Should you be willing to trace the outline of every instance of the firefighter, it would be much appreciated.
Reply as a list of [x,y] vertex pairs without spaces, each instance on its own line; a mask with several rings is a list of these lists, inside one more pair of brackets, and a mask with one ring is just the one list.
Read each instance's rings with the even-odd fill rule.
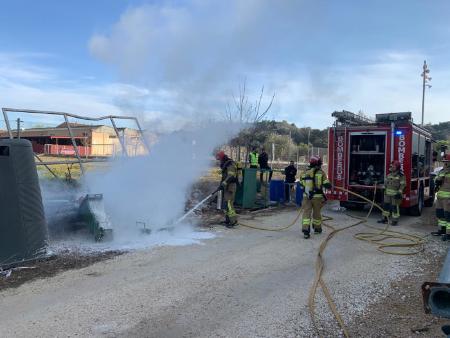
[[249,154],[249,158],[250,168],[258,168],[258,165],[259,155],[255,147],[253,147],[251,152]]
[[436,212],[436,216],[438,220],[438,226],[439,228],[437,232],[432,232],[432,235],[443,235],[442,240],[446,241],[450,239],[450,154],[446,154],[443,159],[444,166],[437,176],[435,180],[435,185],[437,192]]
[[310,165],[308,170],[301,176],[300,183],[303,187],[304,193],[303,205],[302,230],[305,239],[310,238],[310,226],[312,222],[315,235],[322,233],[322,229],[321,225],[322,221],[321,214],[321,209],[326,200],[324,195],[323,188],[331,189],[331,185],[327,178],[325,172],[321,169],[322,161],[320,157],[312,156],[309,161]]
[[237,216],[236,212],[234,208],[234,203],[235,195],[237,187],[237,166],[235,162],[226,155],[223,151],[219,151],[216,156],[216,159],[220,161],[220,166],[222,175],[221,182],[219,188],[221,190],[223,190],[224,196],[224,202],[226,203],[225,216],[225,225],[230,228],[234,227],[237,223]]
[[384,196],[384,202],[383,206],[382,219],[377,222],[386,224],[388,221],[388,217],[392,217],[391,225],[395,226],[398,222],[400,215],[400,205],[402,201],[403,197],[403,193],[406,186],[406,182],[404,174],[401,171],[401,165],[399,161],[395,160],[390,164],[389,173],[386,178]]

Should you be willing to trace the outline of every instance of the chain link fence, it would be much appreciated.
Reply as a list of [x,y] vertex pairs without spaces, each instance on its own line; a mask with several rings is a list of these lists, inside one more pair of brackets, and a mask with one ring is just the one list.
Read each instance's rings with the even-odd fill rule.
[[[323,164],[323,169],[326,170],[328,162],[328,148],[314,147],[312,144],[309,148],[305,145],[298,146],[294,144],[286,146],[285,144],[278,144],[274,142],[266,145],[256,150],[260,153],[263,147],[269,156],[269,166],[273,169],[277,169],[281,170],[288,166],[290,161],[294,161],[297,169],[302,171],[306,169],[309,163],[309,158],[312,156],[321,156]],[[252,150],[242,146],[226,146],[221,148],[234,160],[242,162],[245,166],[249,165],[248,153]]]

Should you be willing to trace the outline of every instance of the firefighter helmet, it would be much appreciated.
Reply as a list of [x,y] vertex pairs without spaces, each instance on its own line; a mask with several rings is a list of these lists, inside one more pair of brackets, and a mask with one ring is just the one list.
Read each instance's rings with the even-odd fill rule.
[[322,160],[320,156],[312,156],[309,161],[310,166],[321,166],[322,164]]
[[218,153],[217,151],[216,158],[216,159],[222,161],[225,156],[225,155],[224,151],[219,151]]
[[401,167],[401,163],[397,160],[395,160],[391,162],[391,166],[395,169],[393,170],[399,171]]

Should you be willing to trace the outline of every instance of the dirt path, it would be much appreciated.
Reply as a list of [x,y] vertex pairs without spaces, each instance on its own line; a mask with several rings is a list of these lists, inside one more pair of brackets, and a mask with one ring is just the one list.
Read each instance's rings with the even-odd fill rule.
[[[281,232],[256,231],[242,227],[230,230],[218,226],[213,230],[218,236],[199,245],[176,247],[162,247],[126,254],[77,270],[70,270],[49,278],[34,281],[13,289],[0,291],[0,324],[2,337],[96,336],[121,337],[314,337],[307,308],[307,299],[314,272],[315,254],[320,243],[320,237],[314,236],[308,241],[302,240],[298,227]],[[335,237],[326,252],[326,268],[325,279],[331,289],[344,318],[353,327],[378,304],[382,303],[392,284],[406,280],[420,268],[426,268],[432,258],[441,257],[445,252],[445,246],[439,240],[427,242],[425,253],[412,257],[401,257],[382,254],[369,245],[355,240],[352,235],[361,229],[354,228]],[[317,313],[326,337],[340,336],[330,314],[319,294]],[[253,221],[262,225],[287,224],[295,215],[295,211],[284,211],[270,216],[256,217]],[[400,229],[426,234],[431,229],[411,218],[404,221]],[[352,220],[343,214],[327,210],[328,214],[335,218],[334,224],[347,224]],[[418,306],[417,312],[424,311]],[[381,327],[385,322],[377,322]]]

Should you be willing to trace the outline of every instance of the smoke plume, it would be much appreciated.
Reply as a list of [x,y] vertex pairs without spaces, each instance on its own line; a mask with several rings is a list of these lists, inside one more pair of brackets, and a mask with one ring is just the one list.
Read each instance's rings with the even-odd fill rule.
[[239,129],[222,124],[205,124],[172,133],[161,137],[148,156],[117,159],[106,173],[94,173],[89,175],[87,181],[91,193],[102,193],[104,197],[105,209],[113,224],[115,238],[119,241],[137,241],[141,236],[142,223],[135,224],[143,221],[148,229],[156,230],[169,226],[173,226],[176,220],[185,213],[184,207],[192,184],[211,167],[213,149],[222,144]]

